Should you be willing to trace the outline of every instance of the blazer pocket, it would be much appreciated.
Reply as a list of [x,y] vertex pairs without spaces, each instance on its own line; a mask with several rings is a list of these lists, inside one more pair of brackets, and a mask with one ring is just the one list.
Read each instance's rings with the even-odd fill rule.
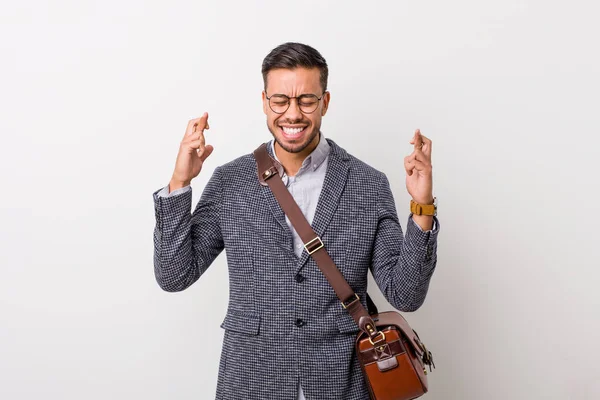
[[251,335],[259,335],[261,317],[259,315],[248,313],[243,313],[235,311],[228,311],[220,327],[224,329],[246,334]]
[[345,314],[342,314],[336,317],[336,322],[340,333],[358,333],[359,329],[358,324],[354,320],[349,313],[346,312]]

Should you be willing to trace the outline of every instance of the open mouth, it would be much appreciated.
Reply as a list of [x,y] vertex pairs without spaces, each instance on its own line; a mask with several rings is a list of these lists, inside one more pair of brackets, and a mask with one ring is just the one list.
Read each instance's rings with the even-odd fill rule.
[[288,127],[280,126],[281,132],[282,132],[284,137],[288,139],[297,139],[304,135],[305,132],[307,127],[306,126],[292,127]]

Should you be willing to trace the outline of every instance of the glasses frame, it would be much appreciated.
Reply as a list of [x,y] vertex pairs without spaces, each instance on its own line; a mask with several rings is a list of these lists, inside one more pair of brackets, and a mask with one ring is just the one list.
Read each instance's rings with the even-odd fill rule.
[[[288,111],[291,104],[291,99],[295,99],[298,105],[298,109],[304,114],[311,114],[317,110],[320,101],[328,91],[326,89],[321,96],[322,97],[317,97],[317,95],[309,93],[291,97],[283,94],[274,94],[269,97],[265,89],[265,96],[270,109],[277,114],[283,114]],[[301,108],[299,104],[298,99],[303,96],[313,96],[317,98],[317,105],[314,110],[308,112],[304,112]],[[287,104],[287,108],[282,112],[277,112],[271,107],[270,100],[274,96],[280,96],[288,98]]]

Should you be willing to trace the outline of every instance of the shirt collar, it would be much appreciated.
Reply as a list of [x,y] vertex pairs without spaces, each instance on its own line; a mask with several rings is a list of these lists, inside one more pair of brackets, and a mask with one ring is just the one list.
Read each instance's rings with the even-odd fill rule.
[[[310,162],[312,171],[315,171],[326,159],[330,152],[330,146],[322,132],[321,131],[319,142],[317,146],[304,160],[301,168],[308,168],[308,165]],[[270,147],[274,157],[278,162],[279,160],[275,152],[274,145],[274,138],[270,142]]]

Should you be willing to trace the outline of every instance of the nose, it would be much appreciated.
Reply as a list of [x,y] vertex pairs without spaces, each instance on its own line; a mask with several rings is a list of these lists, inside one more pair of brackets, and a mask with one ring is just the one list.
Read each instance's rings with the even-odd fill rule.
[[291,98],[290,100],[290,104],[288,110],[284,113],[285,118],[290,120],[291,121],[299,121],[303,119],[303,115],[299,108],[298,102],[296,98]]

